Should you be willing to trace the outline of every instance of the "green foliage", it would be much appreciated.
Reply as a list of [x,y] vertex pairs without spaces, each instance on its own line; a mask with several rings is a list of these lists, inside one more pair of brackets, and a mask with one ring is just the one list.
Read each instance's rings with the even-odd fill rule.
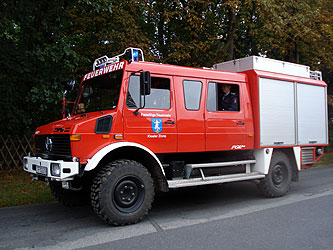
[[25,0],[9,1],[1,2],[1,9],[2,15],[0,19],[0,25],[3,31],[0,37],[1,44],[0,49],[0,89],[1,93],[0,104],[2,108],[0,115],[0,128],[2,133],[11,134],[15,134],[22,133],[31,134],[35,127],[53,120],[61,118],[60,113],[61,108],[60,101],[63,82],[73,75],[74,69],[78,61],[78,57],[72,47],[71,41],[66,39],[63,35],[63,29],[66,23],[66,19],[63,11],[66,7],[65,1],[29,1]]
[[[67,80],[75,78],[79,83],[83,74],[91,70],[93,60],[103,55],[112,55],[120,53],[127,47],[139,47],[144,50],[146,60],[188,66],[209,67],[218,62],[253,55],[265,55],[269,57],[304,64],[323,71],[325,81],[332,85],[333,58],[332,51],[332,16],[333,2],[326,0],[235,0],[160,0],[98,0],[94,1],[84,0],[67,1],[63,0],[48,1],[18,0],[3,0],[0,4],[0,106],[0,128],[2,133],[11,134],[24,133],[31,134],[35,127],[61,118],[61,102],[63,85]],[[330,87],[329,94],[333,91]]]
[[1,185],[0,194],[0,208],[4,207],[30,204],[39,203],[44,203],[49,202],[54,200],[49,188],[44,182],[36,181],[32,181],[30,176],[22,170],[0,170],[0,187]]
[[320,69],[322,64],[332,70],[333,68],[333,63],[331,51],[333,30],[332,27],[332,13],[333,5],[332,1],[320,0],[268,0],[266,1],[260,1],[258,5],[259,12],[259,16],[264,22],[262,28],[262,32],[258,33],[262,41],[262,48],[267,56],[292,62],[306,64],[317,70]]

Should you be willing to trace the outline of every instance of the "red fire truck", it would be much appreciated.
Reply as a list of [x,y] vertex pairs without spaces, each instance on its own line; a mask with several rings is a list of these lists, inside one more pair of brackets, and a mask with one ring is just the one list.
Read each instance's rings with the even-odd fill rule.
[[94,61],[93,71],[84,75],[72,112],[61,120],[37,128],[34,135],[35,145],[35,154],[24,158],[24,170],[32,174],[34,178],[48,183],[55,198],[61,203],[71,206],[90,201],[96,214],[111,225],[122,225],[135,223],[143,219],[150,209],[156,192],[185,187],[240,181],[252,180],[266,197],[279,197],[286,194],[292,181],[298,181],[298,173],[302,167],[310,166],[323,155],[323,146],[328,145],[327,86],[321,79],[321,73],[312,71],[306,66],[254,56],[214,65],[212,68],[193,68],[145,62],[142,50],[128,47],[124,53],[113,57],[102,56]]

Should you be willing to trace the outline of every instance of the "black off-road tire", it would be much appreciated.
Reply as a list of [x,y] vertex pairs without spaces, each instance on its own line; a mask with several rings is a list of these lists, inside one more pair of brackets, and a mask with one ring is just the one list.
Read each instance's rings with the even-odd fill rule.
[[132,160],[118,160],[105,165],[99,172],[93,182],[91,189],[91,201],[93,209],[98,216],[108,223],[115,226],[133,224],[142,220],[148,213],[151,207],[154,197],[154,189],[153,180],[148,170],[141,164]]
[[90,203],[90,186],[88,187],[83,187],[82,189],[75,191],[73,190],[63,189],[60,182],[55,181],[51,181],[49,184],[51,192],[56,200],[63,205],[67,207],[71,207],[82,206]]
[[284,196],[289,190],[290,185],[292,180],[292,172],[290,160],[286,154],[280,151],[274,151],[271,162],[269,171],[265,178],[260,180],[260,182],[258,185],[258,190],[266,197],[274,198]]

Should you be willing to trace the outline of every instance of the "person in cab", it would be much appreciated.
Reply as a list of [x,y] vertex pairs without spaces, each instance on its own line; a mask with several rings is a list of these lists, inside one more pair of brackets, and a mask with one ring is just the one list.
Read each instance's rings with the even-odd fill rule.
[[238,111],[239,103],[239,99],[237,94],[232,92],[231,91],[231,85],[229,84],[223,84],[222,86],[222,90],[223,94],[222,99],[220,103],[221,105],[220,110],[223,111]]

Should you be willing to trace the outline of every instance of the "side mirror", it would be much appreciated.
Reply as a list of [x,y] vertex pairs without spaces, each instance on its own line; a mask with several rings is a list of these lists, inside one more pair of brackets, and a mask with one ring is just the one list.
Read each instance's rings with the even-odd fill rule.
[[140,75],[140,94],[143,95],[149,95],[151,91],[151,79],[150,72],[148,71],[142,71]]
[[62,111],[63,119],[67,117],[70,117],[70,113],[68,112],[67,111],[68,115],[66,113],[67,109],[66,111],[66,103],[69,103],[67,102],[66,101],[66,95],[68,91],[72,91],[74,87],[75,83],[75,80],[71,80],[67,82],[64,85],[63,99],[62,106]]
[[75,83],[75,80],[71,80],[67,82],[66,81],[64,88],[65,91],[72,91],[74,87]]

